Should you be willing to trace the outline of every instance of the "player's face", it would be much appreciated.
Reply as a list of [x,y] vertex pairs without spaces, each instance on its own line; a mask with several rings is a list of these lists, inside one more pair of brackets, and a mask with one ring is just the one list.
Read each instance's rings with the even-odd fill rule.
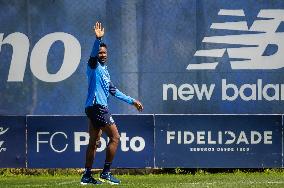
[[101,63],[106,63],[107,57],[107,49],[104,47],[100,47],[98,55],[98,57]]

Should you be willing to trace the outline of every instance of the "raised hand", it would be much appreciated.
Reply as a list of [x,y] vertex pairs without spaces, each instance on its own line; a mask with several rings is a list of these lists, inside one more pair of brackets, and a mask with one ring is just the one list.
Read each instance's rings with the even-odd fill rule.
[[142,103],[138,102],[140,101],[135,100],[133,104],[140,113],[143,109],[143,107]]
[[94,25],[93,29],[95,33],[97,38],[100,38],[104,36],[104,28],[103,28],[101,23],[100,22],[96,22],[95,27]]

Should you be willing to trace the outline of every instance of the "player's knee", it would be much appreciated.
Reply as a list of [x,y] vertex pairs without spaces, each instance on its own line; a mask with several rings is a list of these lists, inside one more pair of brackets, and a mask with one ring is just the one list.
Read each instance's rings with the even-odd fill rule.
[[120,140],[120,136],[118,135],[112,135],[114,136],[110,137],[110,141],[118,144]]
[[93,148],[94,150],[97,146],[97,139],[93,138],[90,138],[89,141],[89,147]]
[[100,140],[96,140],[96,145],[95,143],[96,147],[97,148],[101,146],[101,141]]

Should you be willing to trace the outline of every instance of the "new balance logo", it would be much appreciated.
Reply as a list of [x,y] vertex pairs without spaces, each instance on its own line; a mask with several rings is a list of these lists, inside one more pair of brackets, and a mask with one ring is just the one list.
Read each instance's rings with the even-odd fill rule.
[[5,131],[3,127],[0,127],[0,135],[2,135],[7,132],[9,128],[8,127]]
[[6,151],[6,148],[2,147],[2,146],[4,143],[4,141],[0,141],[0,152],[5,151]]
[[[218,58],[220,58],[227,54],[231,68],[232,69],[261,69],[265,70],[278,69],[284,67],[284,32],[279,31],[284,21],[284,10],[280,9],[266,9],[260,11],[257,16],[257,18],[253,23],[251,27],[249,27],[246,21],[229,22],[219,23],[214,23],[209,27],[213,30],[226,31],[236,31],[243,32],[242,34],[224,35],[206,37],[201,41],[204,43],[209,43],[217,45],[215,46],[222,45],[223,48],[206,49],[202,50],[197,50],[194,56],[199,57],[206,57],[202,59],[214,58],[218,60],[214,62],[204,62],[197,64],[189,64],[187,67],[188,70],[206,70],[215,69],[219,63]],[[221,9],[218,14],[219,16],[242,17],[245,19],[245,15],[243,10],[229,10]]]
[[[0,152],[8,150],[3,146],[4,142],[4,141],[0,141]],[[4,130],[4,128],[2,127],[0,127],[0,135],[1,135],[5,134],[8,130],[10,128],[8,128]]]

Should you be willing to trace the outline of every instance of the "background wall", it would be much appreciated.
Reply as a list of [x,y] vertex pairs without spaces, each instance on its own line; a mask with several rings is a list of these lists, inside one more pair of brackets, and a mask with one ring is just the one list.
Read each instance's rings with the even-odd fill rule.
[[[102,22],[106,30],[104,41],[109,45],[109,60],[108,65],[113,81],[119,89],[129,95],[142,101],[145,107],[144,113],[175,114],[222,113],[252,114],[257,113],[267,114],[284,112],[281,87],[277,92],[272,86],[267,91],[268,95],[277,98],[274,93],[278,93],[280,99],[271,100],[259,99],[246,101],[239,97],[232,101],[222,100],[222,89],[222,79],[226,79],[227,84],[235,84],[239,88],[245,84],[256,84],[258,79],[262,80],[263,85],[251,86],[262,89],[266,84],[283,84],[284,77],[282,66],[276,68],[232,69],[230,61],[235,60],[228,51],[220,57],[201,57],[193,56],[197,50],[228,48],[229,44],[208,43],[202,42],[205,36],[229,35],[258,34],[262,32],[249,30],[255,21],[268,19],[258,17],[260,10],[278,9],[277,33],[268,33],[261,36],[254,46],[261,43],[268,52],[273,51],[268,44],[274,44],[276,51],[269,53],[268,57],[277,54],[277,58],[267,61],[272,64],[277,61],[282,65],[283,57],[278,54],[283,54],[281,44],[284,39],[282,31],[284,1],[254,0],[186,0],[182,1],[162,0],[153,1],[149,0],[124,1],[118,0],[113,1],[109,0],[44,0],[40,1],[32,0],[0,0],[0,33],[4,35],[0,43],[0,114],[5,115],[49,114],[70,115],[83,115],[87,86],[85,71],[88,58],[95,38],[91,28],[97,20]],[[56,32],[69,33],[77,39],[81,48],[81,56],[79,65],[71,76],[59,82],[47,82],[40,80],[32,74],[30,67],[30,59],[31,53],[37,42],[49,34]],[[29,38],[29,51],[23,81],[9,83],[8,78],[13,51],[12,46],[3,42],[5,38],[14,32],[21,32]],[[197,84],[201,90],[202,83],[208,86],[216,84],[210,99],[203,98],[199,100],[195,93],[191,100],[184,101],[177,94],[177,100],[172,99],[174,95],[171,89],[163,93],[164,84],[174,84],[178,89],[182,84]],[[64,47],[62,42],[58,41],[52,44],[47,59],[47,69],[50,74],[56,74],[61,67],[64,56]],[[249,29],[241,31],[240,26],[237,30],[223,29],[210,29],[211,23],[238,22],[242,21],[247,23]],[[137,113],[132,106],[110,98],[110,108],[113,113]],[[219,62],[217,68],[210,70],[190,70],[186,68],[191,64],[198,64],[204,62]],[[239,16],[225,15],[217,15],[221,9],[243,11],[244,15]],[[254,91],[245,88],[244,92],[246,96],[251,96]],[[252,56],[258,58],[258,62],[262,62],[265,54]],[[226,94],[233,96],[233,89],[228,89]],[[270,27],[261,24],[259,30]],[[188,96],[188,85],[185,93],[180,95]],[[273,38],[279,37],[276,45]],[[22,43],[18,43],[21,49]],[[240,48],[239,44],[234,48]]]

